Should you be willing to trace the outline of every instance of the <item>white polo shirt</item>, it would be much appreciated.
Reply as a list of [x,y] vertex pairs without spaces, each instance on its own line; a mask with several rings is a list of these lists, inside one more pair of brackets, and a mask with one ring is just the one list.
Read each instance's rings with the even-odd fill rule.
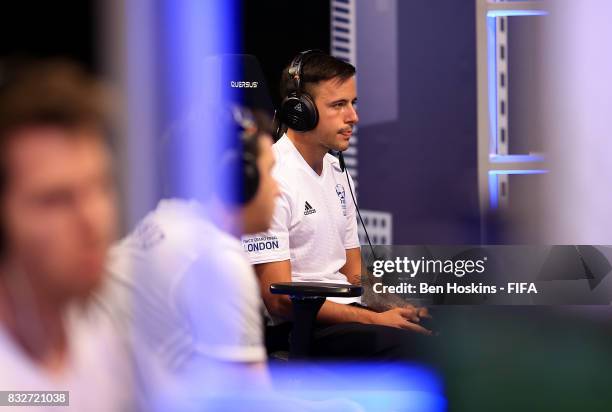
[[145,345],[164,370],[173,372],[205,361],[256,362],[266,361],[266,353],[263,341],[262,303],[256,276],[243,250],[239,240],[220,230],[207,219],[201,205],[197,202],[174,199],[161,201],[156,210],[148,214],[132,233],[111,250],[108,267],[110,279],[102,299],[106,301],[108,308],[133,336],[135,345]]
[[[349,284],[347,277],[339,271],[346,264],[346,250],[359,247],[359,243],[355,208],[348,185],[347,176],[340,168],[338,159],[328,153],[324,156],[322,174],[318,175],[307,163],[288,137],[284,135],[273,145],[276,161],[273,175],[279,183],[281,194],[278,198],[271,227],[267,232],[242,237],[243,246],[253,264],[290,260],[292,269],[292,280]],[[359,302],[359,298],[329,298],[339,303]]]
[[[64,366],[58,371],[51,372],[43,368],[28,355],[0,322],[0,388],[4,391],[69,391],[69,407],[54,406],[0,407],[0,411],[8,410],[74,412],[84,411],[99,412],[133,410],[135,405],[129,356],[111,323],[105,316],[94,307],[83,307],[75,303],[67,309],[64,318],[68,348]],[[36,330],[38,326],[32,323],[32,331]]]

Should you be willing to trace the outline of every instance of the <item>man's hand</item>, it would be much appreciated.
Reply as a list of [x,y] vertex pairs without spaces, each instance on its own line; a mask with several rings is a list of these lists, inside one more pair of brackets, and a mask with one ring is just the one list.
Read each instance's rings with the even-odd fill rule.
[[415,307],[415,306],[411,304],[408,304],[400,306],[401,307],[414,310],[416,314],[416,315],[419,319],[421,318],[432,319],[432,317],[426,307]]
[[426,307],[419,307],[414,309],[418,310],[417,311],[417,314],[419,318],[423,318],[432,319],[432,317]]
[[409,330],[426,335],[432,335],[433,332],[419,325],[420,318],[418,313],[420,309],[412,307],[399,307],[383,312],[374,314],[373,319],[373,323],[375,324]]

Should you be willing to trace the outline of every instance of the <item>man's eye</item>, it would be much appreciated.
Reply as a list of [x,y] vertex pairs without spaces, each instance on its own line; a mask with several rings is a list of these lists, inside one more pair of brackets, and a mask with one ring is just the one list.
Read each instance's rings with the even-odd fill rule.
[[48,208],[63,206],[70,204],[72,200],[72,194],[67,191],[57,191],[55,192],[51,192],[40,196],[36,199],[37,205]]

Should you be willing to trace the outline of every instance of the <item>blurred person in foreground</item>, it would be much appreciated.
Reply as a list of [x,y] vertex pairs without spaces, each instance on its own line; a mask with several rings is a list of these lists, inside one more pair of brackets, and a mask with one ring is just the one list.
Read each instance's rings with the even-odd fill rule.
[[266,230],[270,224],[279,187],[271,174],[275,162],[268,118],[259,112],[229,105],[224,109],[215,109],[195,121],[195,126],[186,121],[173,131],[169,144],[174,144],[194,127],[214,123],[222,136],[218,150],[211,145],[215,160],[209,167],[215,183],[194,199],[175,198],[165,199],[137,225],[133,232],[112,248],[108,264],[109,280],[100,300],[111,312],[129,340],[138,369],[141,409],[149,411],[219,411],[285,411],[289,407],[311,411],[356,411],[361,409],[347,400],[305,401],[274,392],[268,370],[263,330],[263,305],[255,273],[241,245],[240,235]]
[[[101,299],[128,336],[140,371],[142,389],[149,402],[168,385],[178,382],[199,381],[198,392],[212,394],[248,380],[249,385],[267,387],[266,358],[262,328],[262,303],[255,275],[244,253],[239,239],[241,235],[268,229],[279,190],[270,172],[274,164],[271,139],[264,118],[238,106],[226,110],[214,110],[213,119],[227,134],[227,139],[220,139],[225,146],[219,149],[217,160],[210,168],[217,184],[207,189],[204,198],[190,199],[174,198],[161,200],[156,209],[148,214],[127,237],[113,247],[108,264],[110,278]],[[188,132],[192,122],[186,121],[173,131],[169,144],[174,144]],[[206,123],[211,117],[195,120]],[[148,404],[147,409],[156,408]]]
[[[129,397],[127,363],[112,327],[90,303],[92,294],[101,283],[107,250],[114,239],[116,226],[116,197],[102,88],[79,69],[67,62],[53,61],[14,62],[5,62],[0,68],[0,364],[0,389],[14,391],[69,391],[69,411],[109,411],[126,410]],[[53,410],[64,410],[56,407],[47,407]]]

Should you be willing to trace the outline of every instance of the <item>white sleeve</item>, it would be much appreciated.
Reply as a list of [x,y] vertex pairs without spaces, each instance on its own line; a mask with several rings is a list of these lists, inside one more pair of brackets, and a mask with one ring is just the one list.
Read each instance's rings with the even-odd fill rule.
[[174,292],[176,307],[182,317],[188,323],[196,355],[212,358],[218,360],[234,362],[261,362],[266,360],[266,353],[263,341],[263,330],[262,305],[256,276],[251,266],[241,253],[219,251],[215,256],[204,256],[195,261],[177,284]]
[[345,249],[351,249],[360,247],[359,237],[358,236],[358,226],[356,209],[351,192],[351,187],[354,194],[354,186],[352,178],[349,174],[349,180],[350,188],[347,188],[345,191],[347,210],[347,229],[345,233],[344,241],[344,245]]
[[270,227],[268,231],[256,234],[243,236],[242,241],[243,247],[250,260],[251,264],[257,264],[290,260],[289,228],[291,224],[291,214],[290,203],[288,197],[288,192],[281,186],[281,194],[276,200],[275,210]]

